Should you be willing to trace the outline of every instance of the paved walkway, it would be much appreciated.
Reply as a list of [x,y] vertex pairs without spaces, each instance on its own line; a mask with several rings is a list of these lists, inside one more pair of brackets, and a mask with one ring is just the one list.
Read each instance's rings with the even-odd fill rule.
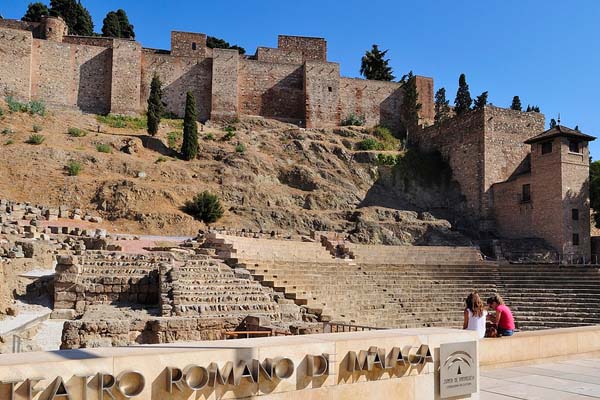
[[578,359],[545,364],[481,371],[479,400],[512,400],[516,399],[539,400],[581,400],[600,399],[600,358],[594,359]]

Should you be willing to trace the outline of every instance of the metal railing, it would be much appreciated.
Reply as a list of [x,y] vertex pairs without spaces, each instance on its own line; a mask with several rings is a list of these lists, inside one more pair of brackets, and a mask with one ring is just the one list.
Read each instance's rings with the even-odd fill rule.
[[326,333],[354,332],[362,331],[383,330],[388,329],[386,328],[374,327],[358,325],[330,322],[323,322],[323,332]]

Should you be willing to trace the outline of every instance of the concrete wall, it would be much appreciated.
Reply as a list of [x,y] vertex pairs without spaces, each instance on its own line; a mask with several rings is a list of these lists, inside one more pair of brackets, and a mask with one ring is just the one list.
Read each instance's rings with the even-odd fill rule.
[[33,40],[31,32],[11,29],[1,28],[0,33],[0,72],[0,95],[4,96],[11,95],[20,100],[30,100],[31,92],[31,70],[32,42]]
[[[98,373],[111,374],[114,378],[126,371],[137,371],[144,377],[145,383],[136,398],[140,400],[178,400],[202,398],[209,399],[229,398],[236,399],[258,398],[267,400],[314,399],[374,399],[431,400],[439,398],[438,390],[440,357],[439,352],[440,344],[472,341],[476,338],[474,332],[439,328],[396,330],[327,334],[202,342],[174,345],[94,349],[42,353],[8,354],[0,358],[0,382],[18,381],[14,386],[20,394],[27,388],[26,378],[40,378],[37,385],[44,394],[38,392],[31,400],[41,400],[50,390],[44,390],[60,376],[73,400],[83,400],[82,392],[87,389],[87,400],[98,400]],[[217,367],[225,374],[224,366],[229,362],[235,366],[237,377],[242,371],[236,370],[246,361],[252,365],[254,359],[261,363],[267,358],[276,360],[283,356],[293,363],[293,368],[285,368],[283,364],[279,365],[279,372],[290,370],[289,377],[268,379],[262,373],[257,384],[248,377],[242,378],[234,387],[233,380],[224,385],[218,381],[194,392],[190,389],[180,390],[167,386],[167,367],[183,369],[190,365],[211,369],[213,378]],[[350,371],[350,353],[368,352],[373,347],[384,350],[386,357],[395,346],[404,352],[422,350],[429,351],[433,360],[419,363],[415,356],[409,358],[415,365],[400,365],[385,371],[376,364],[368,371]],[[310,372],[308,360],[326,354],[328,370]],[[1,384],[0,399],[10,398],[11,384]],[[116,387],[110,391],[118,400],[123,398]],[[197,378],[202,378],[201,369],[197,368]],[[88,375],[84,386],[82,375]],[[111,397],[104,391],[104,399]],[[372,351],[369,357],[376,357]],[[135,385],[135,380],[127,382]],[[317,360],[316,367],[321,365]]]
[[291,64],[270,63],[251,60],[245,60],[240,63],[239,74],[239,113],[247,115],[259,115],[292,121],[296,123],[305,119],[304,89],[303,85],[304,75],[304,70],[302,66]]

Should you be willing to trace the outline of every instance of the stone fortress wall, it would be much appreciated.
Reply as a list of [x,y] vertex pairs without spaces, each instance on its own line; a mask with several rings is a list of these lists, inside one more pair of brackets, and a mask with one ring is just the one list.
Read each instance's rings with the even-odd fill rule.
[[[145,108],[153,75],[158,73],[164,85],[164,100],[170,113],[183,116],[185,95],[188,90],[195,94],[199,120],[218,119],[233,119],[240,115],[258,115],[295,123],[308,127],[322,127],[336,125],[350,114],[364,115],[368,125],[383,124],[393,129],[399,128],[399,108],[402,103],[402,83],[380,82],[341,77],[339,64],[327,61],[327,44],[325,39],[279,35],[278,48],[259,47],[254,56],[241,56],[234,50],[207,48],[205,34],[172,31],[170,51],[143,48],[135,41],[108,38],[85,37],[64,35],[64,22],[57,18],[46,18],[41,24],[29,24],[11,20],[0,20],[0,52],[7,55],[0,60],[0,70],[5,71],[0,78],[0,94],[13,96],[22,100],[42,100],[51,105],[78,108],[85,112],[100,113],[139,113]],[[417,85],[422,106],[422,123],[433,122],[433,82],[431,78],[417,77]]]

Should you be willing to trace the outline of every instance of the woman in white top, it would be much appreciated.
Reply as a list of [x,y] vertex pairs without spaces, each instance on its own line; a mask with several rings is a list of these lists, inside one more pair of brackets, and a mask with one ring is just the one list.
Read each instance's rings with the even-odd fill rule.
[[486,330],[486,320],[487,312],[484,308],[484,304],[477,292],[471,292],[465,300],[466,306],[464,313],[464,318],[463,329],[477,331],[479,338],[484,338]]

